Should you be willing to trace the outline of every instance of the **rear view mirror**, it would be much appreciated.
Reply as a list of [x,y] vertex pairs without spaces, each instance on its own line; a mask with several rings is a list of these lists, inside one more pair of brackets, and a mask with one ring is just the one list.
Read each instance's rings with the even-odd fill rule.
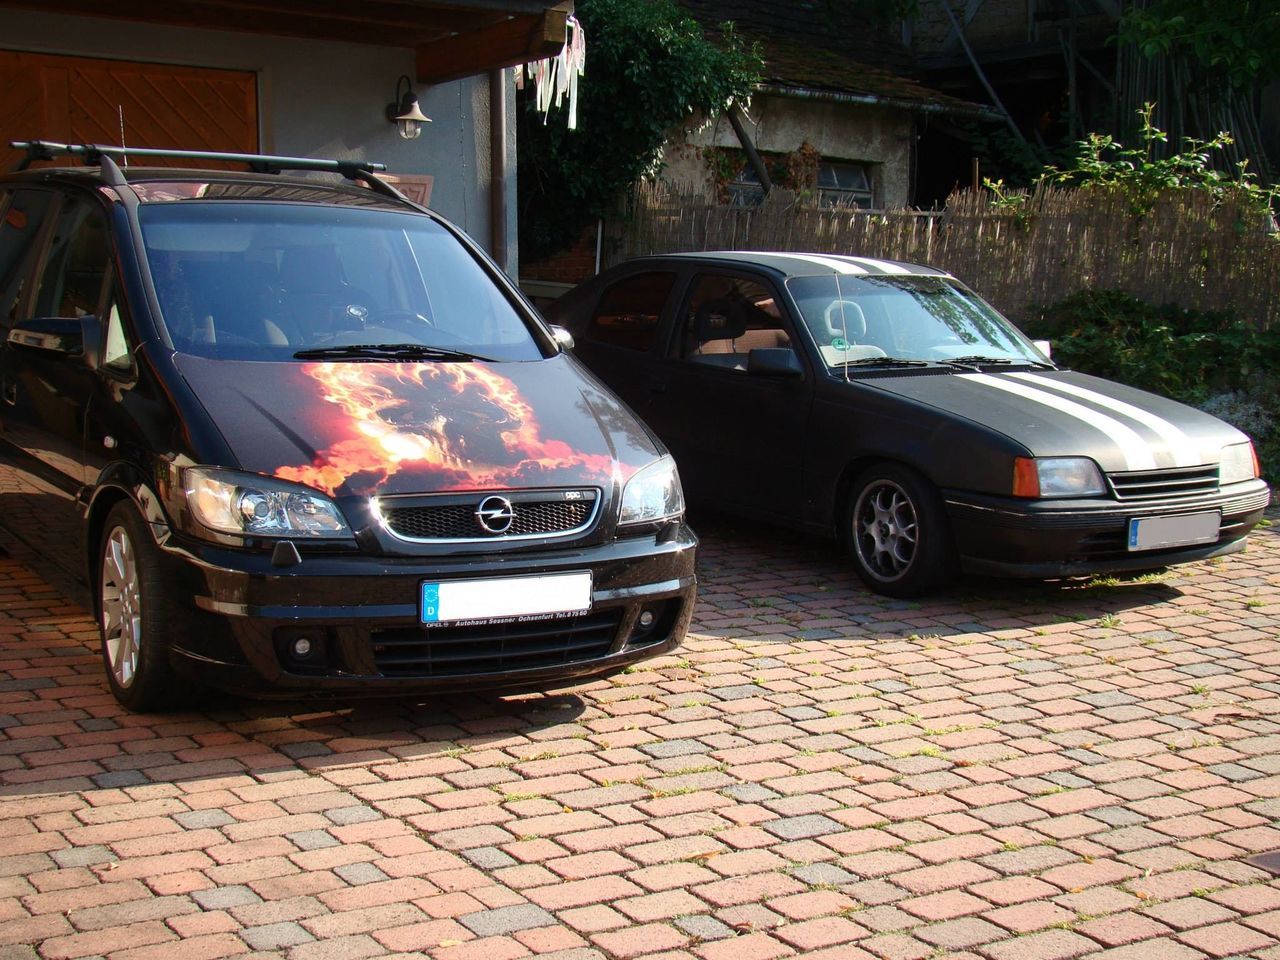
[[786,379],[798,379],[803,377],[804,371],[793,349],[786,347],[755,348],[749,352],[747,370],[749,374],[753,375]]
[[1050,340],[1033,340],[1032,343],[1035,348],[1043,354],[1046,359],[1051,359],[1051,351],[1052,345]]
[[14,324],[7,337],[8,345],[36,350],[68,357],[86,356],[86,348],[96,349],[98,338],[99,322],[95,316],[78,317],[41,317],[21,320]]
[[558,325],[551,325],[550,328],[555,342],[564,350],[573,350],[575,343],[574,338],[568,329]]

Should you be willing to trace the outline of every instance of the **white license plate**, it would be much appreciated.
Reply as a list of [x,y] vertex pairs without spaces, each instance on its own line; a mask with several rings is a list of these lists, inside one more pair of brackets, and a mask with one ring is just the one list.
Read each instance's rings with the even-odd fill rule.
[[1219,511],[1187,515],[1131,519],[1129,523],[1128,550],[1138,551],[1215,542],[1219,537],[1221,515]]
[[489,624],[499,622],[524,622],[556,618],[588,612],[591,608],[592,576],[589,571],[554,575],[425,582],[420,587],[420,620],[423,625],[452,624]]

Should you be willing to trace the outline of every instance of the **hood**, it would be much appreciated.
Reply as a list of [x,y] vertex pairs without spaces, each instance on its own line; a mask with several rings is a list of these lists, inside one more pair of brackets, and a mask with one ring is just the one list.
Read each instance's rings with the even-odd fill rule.
[[1175,401],[1106,380],[1068,371],[1020,371],[890,377],[863,380],[866,385],[922,402],[990,428],[1021,444],[1035,457],[1082,456],[1093,458],[1105,472],[1141,471],[1219,463],[1221,446],[1248,440],[1244,434],[1215,417]]
[[260,362],[205,359],[183,354],[174,360],[222,433],[242,469],[303,483],[335,496],[409,494],[449,491],[577,486],[611,486],[660,456],[653,440],[632,414],[563,355],[539,361],[502,363]]

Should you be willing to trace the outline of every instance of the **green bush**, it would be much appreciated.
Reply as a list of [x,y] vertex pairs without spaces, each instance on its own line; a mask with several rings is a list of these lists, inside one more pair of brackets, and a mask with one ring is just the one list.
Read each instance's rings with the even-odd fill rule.
[[1263,330],[1231,313],[1187,311],[1171,305],[1156,307],[1117,291],[1086,291],[1044,308],[1024,327],[1029,336],[1053,341],[1054,359],[1070,368],[1158,393],[1209,411],[1241,429],[1253,438],[1267,478],[1280,479],[1280,332]]

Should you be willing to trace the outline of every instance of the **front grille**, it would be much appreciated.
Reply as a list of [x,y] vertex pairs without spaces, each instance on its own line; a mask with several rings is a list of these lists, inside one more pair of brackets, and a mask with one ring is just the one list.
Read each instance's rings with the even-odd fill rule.
[[1107,477],[1117,498],[1122,501],[1181,499],[1216,493],[1218,489],[1219,468],[1216,464],[1200,466],[1136,472],[1109,473]]
[[584,530],[592,522],[599,497],[595,490],[545,491],[503,495],[510,503],[514,515],[510,527],[502,533],[492,533],[485,529],[476,515],[479,504],[491,495],[450,495],[428,498],[391,498],[380,502],[379,511],[387,528],[398,537],[419,541],[492,540],[564,536]]
[[374,632],[372,640],[375,664],[383,675],[401,677],[441,677],[474,675],[567,665],[600,658],[609,652],[615,641],[621,621],[622,609],[616,608],[583,616],[560,620],[472,627],[396,628]]

